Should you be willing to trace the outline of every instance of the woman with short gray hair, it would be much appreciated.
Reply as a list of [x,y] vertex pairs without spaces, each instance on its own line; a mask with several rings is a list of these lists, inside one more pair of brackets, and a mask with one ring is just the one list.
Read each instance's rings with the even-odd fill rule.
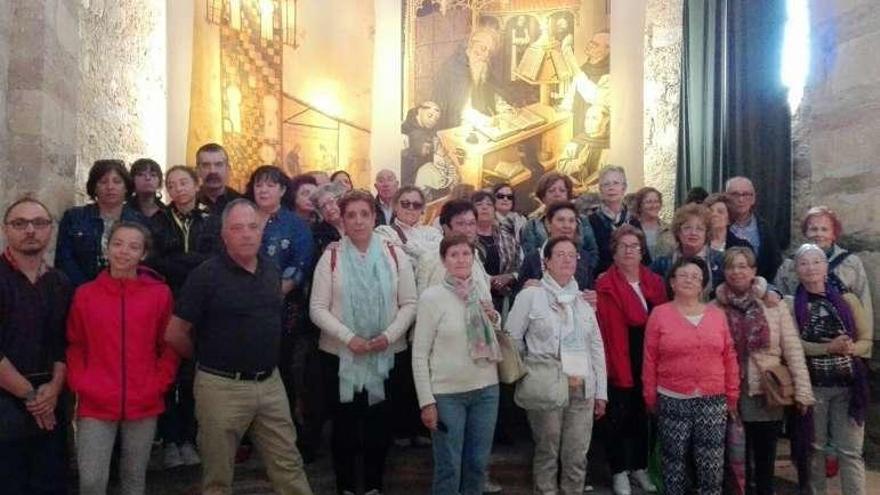
[[[831,444],[839,458],[842,492],[851,495],[865,494],[865,472],[863,454],[864,429],[868,403],[868,371],[864,360],[870,358],[872,349],[872,328],[857,297],[851,293],[841,293],[827,281],[828,263],[824,250],[815,244],[805,244],[795,252],[794,261],[799,283],[794,296],[793,309],[805,353],[816,402],[811,412],[800,423],[796,436],[802,441],[812,436],[811,467],[809,471],[809,486],[812,494],[826,494],[825,458],[822,453],[826,445]],[[792,448],[793,453],[802,454],[806,449]]]

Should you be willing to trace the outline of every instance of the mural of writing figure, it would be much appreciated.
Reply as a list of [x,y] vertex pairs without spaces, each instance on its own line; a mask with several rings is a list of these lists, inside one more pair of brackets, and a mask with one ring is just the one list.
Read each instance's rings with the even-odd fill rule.
[[504,85],[496,77],[490,67],[490,61],[499,43],[498,31],[485,27],[474,30],[465,46],[460,47],[442,66],[434,90],[434,100],[439,106],[442,113],[437,129],[444,129],[460,125],[463,111],[469,103],[473,109],[485,115],[494,115],[499,106],[506,106]]
[[566,147],[563,156],[558,165],[559,171],[568,175],[583,185],[588,185],[594,181],[594,176],[599,169],[607,164],[607,157],[609,146],[609,124],[610,120],[608,109],[605,105],[594,104],[589,107],[583,124],[584,132],[576,135]]
[[570,45],[562,47],[563,56],[574,76],[573,80],[562,103],[562,107],[573,112],[574,134],[582,133],[586,111],[591,105],[596,104],[608,107],[610,90],[609,84],[610,56],[610,33],[604,31],[596,33],[592,36],[585,49],[586,60],[580,67]]
[[401,155],[401,183],[405,185],[413,185],[417,171],[421,165],[431,161],[434,153],[434,139],[436,135],[436,127],[441,115],[440,107],[436,102],[426,101],[410,109],[401,125],[401,130],[404,140],[404,145]]

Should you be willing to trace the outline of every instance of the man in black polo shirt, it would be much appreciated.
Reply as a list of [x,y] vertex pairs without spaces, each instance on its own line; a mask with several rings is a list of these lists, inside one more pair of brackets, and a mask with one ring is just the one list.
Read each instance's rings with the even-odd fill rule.
[[[271,261],[259,253],[263,229],[254,204],[244,199],[236,199],[228,204],[222,214],[222,237],[226,247],[223,253],[208,260],[190,273],[180,295],[165,339],[182,357],[191,358],[194,347],[197,366],[194,388],[196,415],[199,425],[198,439],[203,462],[203,494],[229,493],[233,481],[235,452],[243,435],[250,427],[250,437],[261,452],[270,478],[278,494],[304,495],[312,493],[303,468],[303,463],[295,444],[296,436],[285,391],[277,369],[281,331],[282,297],[279,271]],[[195,347],[189,333],[196,327]]]
[[44,255],[52,235],[52,218],[45,206],[36,199],[24,198],[13,203],[4,213],[2,229],[8,246],[0,257],[0,423],[0,491],[7,495],[44,494],[67,494],[66,418],[59,406],[59,397],[64,387],[66,368],[64,363],[66,318],[73,288],[64,274],[46,265]]

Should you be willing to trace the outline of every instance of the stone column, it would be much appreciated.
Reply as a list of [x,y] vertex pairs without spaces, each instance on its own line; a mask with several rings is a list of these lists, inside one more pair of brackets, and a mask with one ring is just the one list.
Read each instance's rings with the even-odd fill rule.
[[[57,214],[74,199],[76,159],[76,124],[79,45],[77,1],[71,0],[13,0],[4,3],[7,12],[0,12],[0,40],[8,42],[0,44],[8,47],[8,65],[4,65],[6,52],[0,56],[0,85],[6,82],[5,123],[8,127],[8,134],[0,133],[0,148],[6,149],[6,157],[0,156],[2,184],[0,198],[4,204],[25,192],[34,192]],[[4,108],[0,103],[0,117],[4,116]]]
[[683,23],[683,0],[648,0],[645,25],[644,140],[644,151],[645,183],[657,188],[664,195],[663,217],[669,220],[674,209],[679,128]]

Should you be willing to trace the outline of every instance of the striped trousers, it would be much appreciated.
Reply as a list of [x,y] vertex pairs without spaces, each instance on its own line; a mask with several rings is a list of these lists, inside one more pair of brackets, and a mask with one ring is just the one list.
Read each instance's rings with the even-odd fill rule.
[[725,396],[704,397],[689,399],[676,399],[659,394],[658,427],[663,467],[664,494],[669,495],[690,494],[692,482],[689,475],[689,464],[695,467],[697,492],[701,495],[721,495],[723,482],[727,411]]

